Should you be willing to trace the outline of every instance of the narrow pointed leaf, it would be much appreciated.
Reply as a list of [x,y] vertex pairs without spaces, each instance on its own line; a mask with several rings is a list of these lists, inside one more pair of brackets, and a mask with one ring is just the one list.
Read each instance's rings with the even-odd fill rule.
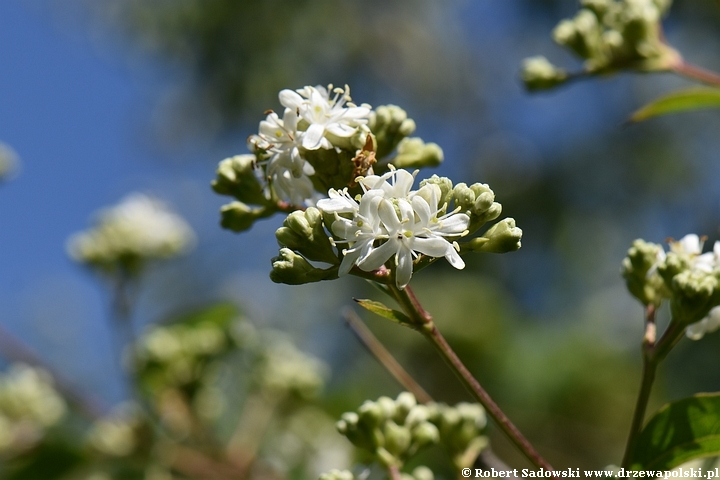
[[720,108],[720,89],[714,88],[693,88],[675,92],[659,98],[638,110],[631,116],[630,121],[635,122],[640,122],[655,117],[664,115],[703,109]]
[[401,312],[392,309],[380,302],[366,299],[354,299],[360,306],[377,315],[403,325],[408,326],[412,326],[411,319]]
[[694,459],[720,455],[720,393],[701,393],[689,398],[683,399],[664,406],[649,420],[640,435],[631,464],[634,469],[653,470],[668,470]]

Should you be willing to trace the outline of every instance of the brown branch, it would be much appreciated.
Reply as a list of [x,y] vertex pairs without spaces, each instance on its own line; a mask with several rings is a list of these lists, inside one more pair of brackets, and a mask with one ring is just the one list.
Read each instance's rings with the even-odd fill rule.
[[376,359],[398,382],[406,390],[413,394],[419,402],[425,404],[433,401],[431,397],[422,387],[400,364],[362,321],[358,315],[351,309],[348,308],[342,313],[346,323],[356,337]]

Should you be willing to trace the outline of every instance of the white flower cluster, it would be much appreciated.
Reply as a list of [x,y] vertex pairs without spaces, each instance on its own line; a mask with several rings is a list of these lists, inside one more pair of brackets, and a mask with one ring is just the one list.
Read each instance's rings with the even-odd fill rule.
[[295,91],[286,89],[279,92],[279,100],[284,108],[282,119],[276,112],[270,112],[264,121],[260,122],[258,134],[250,137],[249,142],[252,150],[268,152],[269,157],[265,162],[265,175],[270,181],[277,196],[281,199],[297,206],[314,204],[316,196],[310,176],[314,175],[315,170],[302,156],[302,150],[330,149],[335,147],[334,141],[350,137],[356,133],[358,127],[367,124],[372,111],[369,105],[356,106],[351,100],[349,88],[334,88],[330,84],[327,89],[321,86],[307,86]]
[[336,215],[330,230],[340,239],[339,243],[347,243],[348,247],[342,251],[344,256],[338,274],[347,274],[354,265],[365,271],[377,270],[394,256],[395,278],[398,288],[403,289],[410,281],[413,270],[413,260],[422,254],[432,257],[445,257],[451,265],[461,270],[465,265],[459,254],[459,246],[448,239],[459,238],[467,233],[470,218],[465,213],[446,212],[447,204],[440,205],[441,191],[436,184],[427,184],[415,191],[411,190],[414,180],[414,175],[405,170],[392,170],[381,176],[372,175],[358,179],[364,192],[358,202],[350,196],[346,189],[340,191],[330,190],[328,199],[319,200],[317,207],[322,211]]
[[11,366],[8,372],[0,378],[0,451],[13,446],[16,442],[31,444],[42,437],[44,430],[56,424],[65,414],[67,410],[66,403],[54,388],[52,378],[47,372],[22,364],[16,364]]
[[137,259],[142,260],[172,257],[185,251],[193,245],[195,236],[191,228],[181,217],[169,210],[167,206],[158,200],[139,193],[134,193],[126,197],[118,206],[102,210],[99,214],[97,224],[94,228],[74,235],[69,239],[67,248],[71,257],[80,262],[97,265],[112,265],[128,259]]
[[[702,253],[704,241],[697,234],[688,234],[678,241],[670,243],[670,250],[675,253],[687,259],[691,269],[703,272],[711,273],[720,271],[720,242],[715,242],[712,252]],[[708,315],[700,321],[692,324],[687,327],[686,332],[687,337],[693,340],[700,340],[706,333],[710,333],[720,328],[720,306],[711,309]],[[665,254],[661,253],[662,260],[664,260]]]

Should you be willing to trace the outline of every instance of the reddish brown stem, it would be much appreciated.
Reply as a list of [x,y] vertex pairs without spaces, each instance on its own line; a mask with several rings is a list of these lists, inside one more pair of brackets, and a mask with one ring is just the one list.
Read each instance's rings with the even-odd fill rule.
[[549,463],[540,455],[483,388],[478,381],[465,366],[433,323],[431,315],[422,307],[417,298],[408,286],[403,291],[391,284],[390,287],[396,298],[405,311],[414,321],[417,328],[434,346],[470,392],[480,402],[497,425],[510,440],[536,467],[551,471],[553,470]]
[[713,86],[720,87],[720,74],[702,68],[688,63],[681,59],[672,67],[673,71],[678,74],[701,82]]

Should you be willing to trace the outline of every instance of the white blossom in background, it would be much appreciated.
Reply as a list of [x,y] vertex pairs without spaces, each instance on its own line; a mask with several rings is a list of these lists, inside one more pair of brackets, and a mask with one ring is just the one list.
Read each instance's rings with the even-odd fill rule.
[[82,263],[95,264],[111,264],[119,261],[128,256],[145,260],[172,257],[184,252],[193,246],[195,239],[195,234],[185,220],[173,212],[161,201],[139,193],[134,193],[127,196],[116,206],[102,210],[98,215],[95,227],[74,235],[69,239],[67,248],[71,257]]
[[[344,138],[352,136],[356,131],[357,127],[367,124],[372,110],[370,106],[366,104],[357,107],[351,100],[349,87],[341,88],[334,88],[330,84],[327,89],[321,86],[307,86],[295,91],[288,89],[282,90],[279,94],[280,103],[285,107],[296,111],[300,119],[305,121],[308,125],[302,139],[302,147],[308,150],[314,150],[320,148],[332,148],[332,144],[325,136],[326,132]],[[328,90],[335,94],[332,98]]]
[[10,367],[9,371],[0,377],[0,451],[12,447],[16,442],[31,444],[42,437],[45,429],[50,428],[61,420],[67,411],[67,404],[54,388],[52,377],[46,371],[21,364],[15,364]]
[[[430,184],[416,191],[411,191],[414,175],[404,170],[394,170],[383,176],[372,176],[359,180],[365,191],[357,207],[353,208],[354,201],[346,193],[331,191],[330,198],[318,201],[318,208],[328,213],[336,213],[336,219],[331,228],[334,234],[349,245],[343,251],[344,257],[338,273],[345,274],[355,265],[365,271],[372,271],[378,269],[394,256],[396,285],[402,289],[409,283],[413,270],[413,261],[421,254],[436,258],[443,257],[455,268],[462,269],[465,265],[458,252],[457,244],[449,241],[446,237],[460,237],[466,233],[470,219],[466,214],[454,212],[445,213],[446,206],[438,207],[440,192],[439,186]],[[341,217],[339,213],[352,213],[352,218]]]

